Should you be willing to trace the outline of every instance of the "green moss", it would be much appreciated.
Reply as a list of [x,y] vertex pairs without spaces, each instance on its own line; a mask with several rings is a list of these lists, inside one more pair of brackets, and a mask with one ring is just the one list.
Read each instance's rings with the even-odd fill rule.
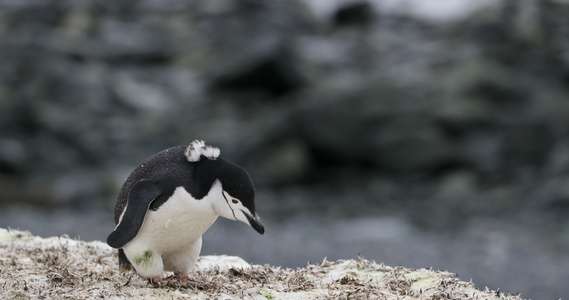
[[154,256],[154,254],[152,251],[148,250],[147,250],[140,256],[135,257],[133,262],[134,262],[135,265],[142,265],[146,266],[150,265],[153,260]]
[[275,298],[271,293],[269,290],[261,289],[259,290],[259,294],[267,299],[273,299]]

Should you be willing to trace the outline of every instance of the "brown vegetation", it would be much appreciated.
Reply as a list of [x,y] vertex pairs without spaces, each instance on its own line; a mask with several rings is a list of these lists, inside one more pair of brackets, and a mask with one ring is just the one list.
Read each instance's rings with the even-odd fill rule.
[[84,242],[63,237],[43,238],[36,237],[27,232],[0,229],[0,294],[3,299],[53,298],[64,299],[121,298],[139,297],[166,299],[190,298],[225,299],[241,298],[250,299],[409,299],[519,299],[519,297],[498,292],[477,290],[472,283],[461,281],[449,272],[422,269],[417,270],[398,267],[394,268],[360,258],[353,260],[324,261],[319,264],[311,264],[296,270],[269,266],[250,265],[238,257],[222,256],[201,256],[192,278],[207,283],[210,288],[206,290],[181,287],[172,277],[168,277],[161,286],[155,287],[133,273],[120,273],[117,263],[116,251],[100,241]]

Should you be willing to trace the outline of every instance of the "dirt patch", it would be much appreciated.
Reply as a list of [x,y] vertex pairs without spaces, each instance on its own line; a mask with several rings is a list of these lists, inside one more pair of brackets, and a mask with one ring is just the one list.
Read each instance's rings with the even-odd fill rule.
[[199,258],[195,271],[191,274],[194,280],[203,282],[210,286],[208,290],[184,288],[167,279],[162,287],[155,287],[132,272],[119,272],[116,251],[100,241],[88,242],[70,239],[64,236],[44,239],[22,231],[0,229],[0,294],[3,299],[51,298],[66,299],[117,298],[143,297],[152,298],[231,299],[235,298],[258,299],[522,299],[516,296],[493,291],[480,291],[470,283],[462,281],[449,272],[422,269],[418,270],[399,267],[394,268],[363,259],[327,261],[297,269],[284,269],[267,265],[250,265],[238,257],[226,256],[204,256]]

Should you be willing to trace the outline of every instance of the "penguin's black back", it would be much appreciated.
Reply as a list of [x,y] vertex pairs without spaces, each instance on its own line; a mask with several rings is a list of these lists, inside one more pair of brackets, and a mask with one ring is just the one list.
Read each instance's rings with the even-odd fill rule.
[[[150,206],[150,210],[156,210],[166,201],[171,197],[177,187],[183,186],[188,193],[195,199],[201,199],[207,195],[212,185],[216,178],[215,169],[215,165],[224,162],[221,158],[206,163],[211,164],[215,164],[205,172],[201,169],[198,176],[196,170],[203,161],[193,162],[189,162],[184,154],[187,145],[181,145],[166,149],[148,158],[133,171],[126,180],[119,193],[115,207],[114,216],[115,223],[118,224],[119,219],[127,203],[129,192],[134,185],[141,180],[145,179],[149,179],[156,183],[162,192],[160,196],[154,200]],[[201,160],[207,160],[204,156]]]

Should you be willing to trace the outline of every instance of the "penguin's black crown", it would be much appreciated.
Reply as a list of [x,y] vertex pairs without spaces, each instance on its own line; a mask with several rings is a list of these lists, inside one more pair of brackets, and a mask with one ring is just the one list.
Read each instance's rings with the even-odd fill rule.
[[[217,178],[220,182],[224,190],[232,196],[241,200],[246,207],[255,212],[254,200],[255,192],[253,183],[248,173],[241,167],[235,164],[220,158],[220,151],[217,147],[205,144],[204,140],[195,140],[186,147],[184,154],[188,162],[196,163],[196,168],[203,178]],[[210,179],[205,181],[211,182]],[[202,157],[207,158],[202,160]]]

